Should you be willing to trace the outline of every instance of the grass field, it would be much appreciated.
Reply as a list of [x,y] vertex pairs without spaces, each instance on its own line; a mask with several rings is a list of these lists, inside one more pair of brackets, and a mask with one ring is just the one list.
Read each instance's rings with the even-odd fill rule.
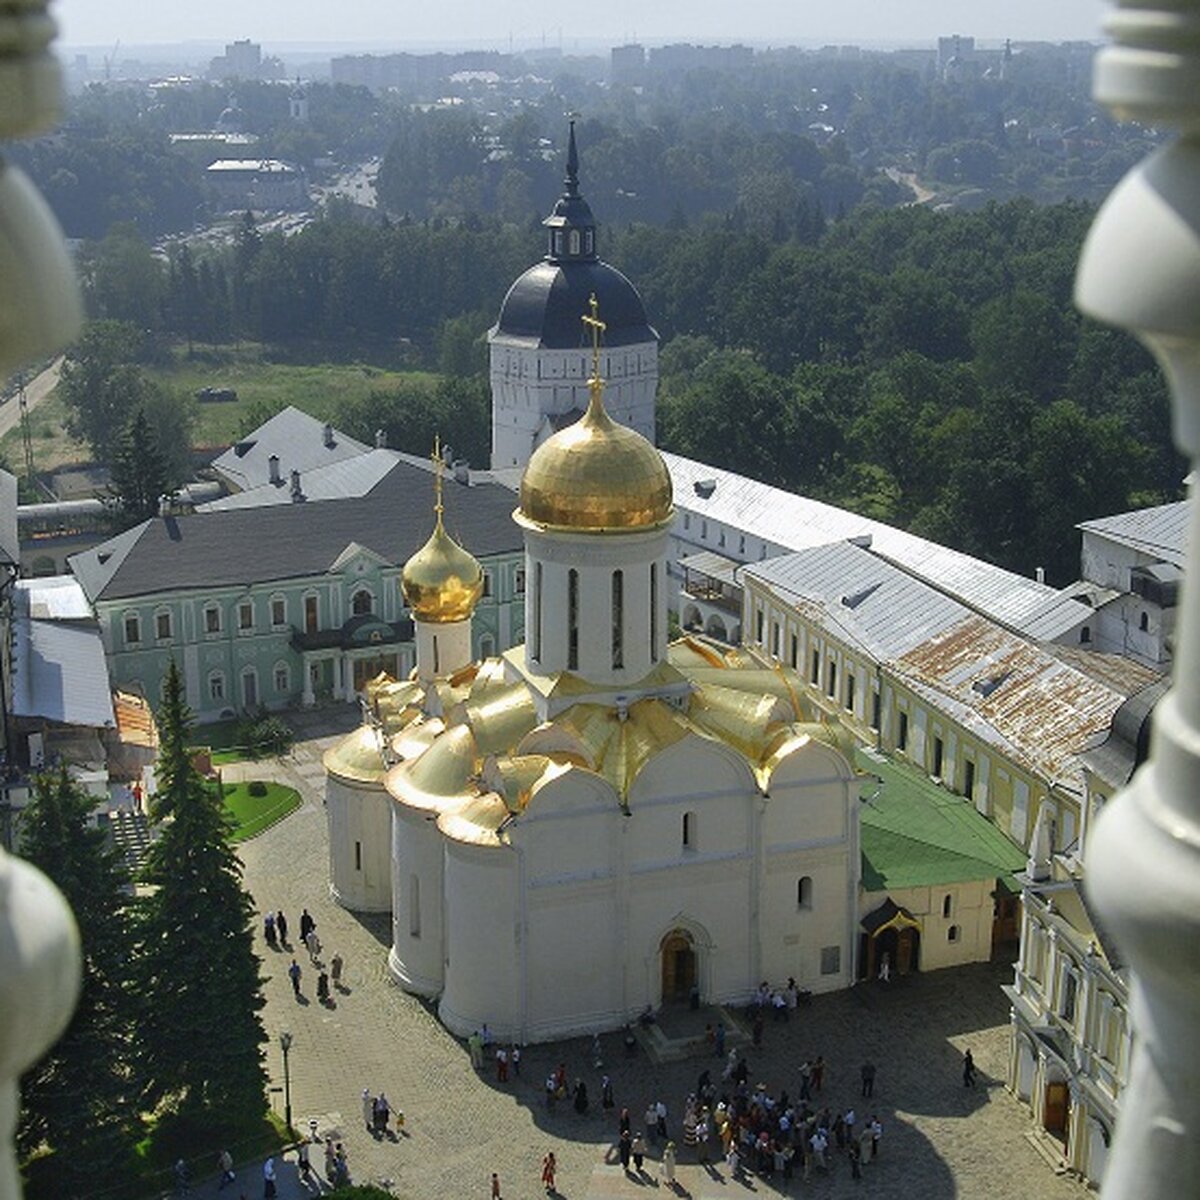
[[[38,471],[47,471],[65,464],[87,462],[91,457],[88,446],[67,437],[63,429],[66,407],[55,392],[31,413],[32,443],[35,467]],[[24,475],[24,454],[20,424],[0,438],[0,454],[13,472]]]
[[267,783],[265,796],[251,796],[248,783],[224,785],[224,801],[226,810],[237,824],[228,839],[235,843],[245,841],[257,835],[292,813],[300,806],[301,798],[296,790],[278,783]]

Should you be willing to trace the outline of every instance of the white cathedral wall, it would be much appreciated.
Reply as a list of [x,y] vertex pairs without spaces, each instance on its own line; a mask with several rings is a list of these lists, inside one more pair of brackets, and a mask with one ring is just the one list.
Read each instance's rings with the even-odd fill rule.
[[390,841],[392,866],[393,920],[393,942],[388,961],[391,974],[406,990],[425,996],[436,996],[442,989],[444,978],[443,840],[431,813],[392,800]]
[[329,839],[331,897],[340,905],[353,911],[386,912],[391,909],[392,893],[391,855],[391,800],[381,782],[374,785],[348,781],[326,772],[326,805]]
[[[619,537],[582,534],[525,532],[527,562],[525,620],[527,649],[539,646],[540,656],[529,661],[534,669],[546,674],[569,669],[569,572],[573,567],[578,573],[578,676],[602,684],[637,683],[667,654],[666,529],[644,533],[630,532]],[[623,668],[612,666],[613,571],[622,570],[623,590]],[[657,658],[651,653],[650,564],[658,564],[657,615],[654,631]],[[537,565],[541,565],[541,646],[534,631],[538,616]]]
[[470,618],[456,622],[433,623],[419,620],[414,622],[414,630],[418,679],[426,683],[438,676],[449,676],[473,661],[472,622]]
[[[555,350],[527,346],[500,336],[490,342],[490,375],[492,398],[492,468],[524,466],[534,449],[536,436],[546,417],[586,409],[589,399],[588,379],[591,373],[591,353],[585,349]],[[656,435],[655,400],[658,377],[658,347],[656,341],[602,349],[600,370],[605,381],[605,406],[611,416],[654,442]]]

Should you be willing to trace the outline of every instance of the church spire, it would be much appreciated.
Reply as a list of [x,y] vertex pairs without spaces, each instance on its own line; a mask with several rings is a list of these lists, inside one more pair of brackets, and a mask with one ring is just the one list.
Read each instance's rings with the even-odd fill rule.
[[547,260],[554,263],[566,263],[574,261],[593,261],[597,260],[595,220],[589,205],[580,193],[579,182],[579,157],[575,130],[576,118],[573,114],[569,119],[569,132],[564,189],[551,214],[542,222],[548,230]]

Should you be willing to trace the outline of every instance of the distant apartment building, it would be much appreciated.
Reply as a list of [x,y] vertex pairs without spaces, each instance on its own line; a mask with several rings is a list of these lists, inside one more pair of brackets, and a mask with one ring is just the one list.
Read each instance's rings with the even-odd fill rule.
[[218,159],[205,169],[205,180],[212,188],[218,207],[225,210],[302,210],[308,206],[308,195],[303,172],[293,165],[275,159]]
[[248,79],[277,79],[283,77],[283,65],[279,59],[273,56],[263,57],[261,44],[244,39],[226,45],[224,53],[213,58],[209,64],[208,77],[213,80]]
[[458,53],[439,53],[424,55],[401,53],[386,55],[350,55],[334,57],[331,61],[331,79],[333,83],[367,87],[375,91],[394,89],[421,91],[463,72],[492,72],[501,77],[517,74],[517,62],[512,56],[493,51],[469,51]]
[[646,71],[646,52],[641,44],[629,44],[611,48],[610,79],[613,84],[619,86],[637,86],[644,83]]
[[649,53],[649,65],[651,72],[659,74],[677,74],[696,69],[706,69],[727,73],[734,73],[749,70],[753,65],[754,52],[750,47],[738,44],[729,46],[700,46],[687,43],[678,43],[651,49]]

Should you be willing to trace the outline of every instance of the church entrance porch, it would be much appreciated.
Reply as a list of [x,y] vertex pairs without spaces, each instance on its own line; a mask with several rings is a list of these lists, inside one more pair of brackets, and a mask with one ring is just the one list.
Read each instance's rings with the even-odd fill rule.
[[692,935],[685,930],[675,929],[664,937],[661,948],[662,1002],[666,1004],[686,1002],[690,997],[693,986],[698,984],[697,956]]
[[919,970],[921,929],[919,921],[906,909],[897,905],[888,897],[880,906],[861,920],[862,938],[859,962],[859,977],[865,980],[879,976],[905,975]]

